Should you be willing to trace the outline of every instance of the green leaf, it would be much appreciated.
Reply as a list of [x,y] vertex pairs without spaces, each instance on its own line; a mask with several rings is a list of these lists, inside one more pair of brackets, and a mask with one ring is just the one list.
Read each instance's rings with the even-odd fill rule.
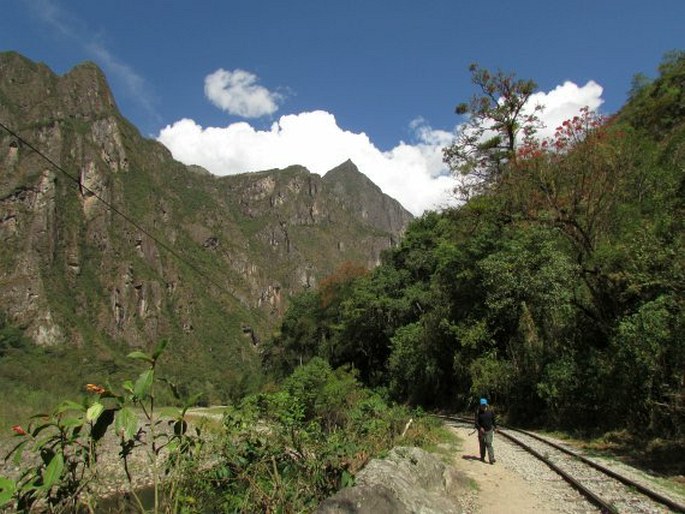
[[155,349],[152,356],[153,360],[156,361],[163,352],[167,346],[168,342],[167,340],[161,340]]
[[346,470],[343,470],[341,477],[341,488],[350,487],[354,486],[355,482],[355,477]]
[[82,430],[85,424],[81,424],[73,428],[71,435],[72,440],[77,440],[80,435]]
[[128,440],[132,439],[136,433],[138,420],[136,415],[129,407],[124,407],[118,411],[115,417],[115,431],[119,434],[123,434],[124,438]]
[[29,441],[28,439],[25,439],[19,443],[4,457],[6,461],[10,455],[14,455],[13,460],[14,464],[16,465],[21,462],[22,462],[23,458],[23,454],[25,447]]
[[122,385],[125,390],[130,393],[133,393],[133,390],[134,386],[132,381],[128,380],[125,380]]
[[139,351],[135,351],[128,354],[127,357],[130,358],[139,360],[143,360],[151,364],[154,363],[154,359],[149,355],[143,352]]
[[175,407],[162,407],[159,412],[161,417],[166,417],[176,419],[181,417],[182,416],[182,412],[179,408]]
[[154,369],[148,369],[142,373],[138,378],[135,384],[133,392],[135,396],[141,399],[148,395],[154,379]]
[[186,400],[184,403],[185,410],[192,406],[195,406],[199,399],[202,397],[204,393],[200,392],[201,393],[196,393]]
[[47,466],[43,475],[43,484],[40,489],[49,490],[53,485],[59,481],[64,467],[64,459],[62,453],[56,453]]
[[45,423],[45,424],[35,427],[31,432],[32,437],[36,437],[44,430],[51,427],[55,426],[55,424],[53,423]]
[[16,484],[11,480],[5,477],[0,476],[0,506],[4,505],[10,501],[16,491]]
[[91,422],[97,420],[102,413],[104,409],[104,405],[98,402],[89,407],[86,413],[86,421]]
[[85,420],[81,417],[77,418],[66,418],[60,422],[63,427],[74,427],[83,425],[84,421]]
[[108,389],[105,392],[100,395],[100,398],[112,398],[118,400],[122,399],[121,398],[121,396],[114,393]]
[[76,410],[82,412],[84,412],[86,409],[84,405],[68,400],[63,402],[57,407],[56,412],[58,414],[62,413],[69,410]]

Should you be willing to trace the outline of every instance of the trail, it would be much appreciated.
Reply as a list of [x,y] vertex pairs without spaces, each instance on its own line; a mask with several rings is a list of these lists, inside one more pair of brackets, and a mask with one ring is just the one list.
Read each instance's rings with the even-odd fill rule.
[[529,514],[533,512],[543,514],[560,512],[559,506],[551,504],[547,499],[542,499],[540,492],[536,490],[536,485],[523,479],[519,474],[507,468],[506,463],[506,458],[503,454],[501,440],[496,433],[494,445],[497,462],[492,465],[487,462],[487,456],[485,462],[480,461],[478,440],[472,429],[457,427],[449,427],[464,441],[462,449],[455,455],[454,466],[471,478],[477,483],[478,489],[474,499],[478,508],[473,511],[482,514]]

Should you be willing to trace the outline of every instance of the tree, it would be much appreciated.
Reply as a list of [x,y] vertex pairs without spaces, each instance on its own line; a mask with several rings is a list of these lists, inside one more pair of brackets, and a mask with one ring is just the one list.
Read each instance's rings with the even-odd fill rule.
[[[524,108],[537,86],[533,80],[516,79],[515,74],[499,71],[492,73],[476,64],[471,64],[469,69],[472,74],[472,81],[480,91],[467,103],[460,103],[455,110],[458,115],[468,115],[468,120],[460,129],[453,144],[443,149],[443,158],[452,170],[473,177],[470,186],[483,187],[495,184],[509,162],[515,162],[518,138],[522,132],[524,139],[530,139],[540,126],[540,122],[537,113],[542,109],[541,105],[534,106],[532,110]],[[466,186],[467,190],[463,191],[469,197],[470,187]]]
[[305,291],[293,298],[281,324],[280,333],[276,334],[272,340],[267,342],[262,357],[263,367],[278,378],[284,378],[300,365],[307,362],[319,353],[322,341],[327,335],[320,295],[311,291]]
[[339,329],[342,302],[352,294],[355,282],[361,279],[367,272],[365,267],[346,261],[331,275],[322,279],[317,291],[305,291],[292,299],[291,304],[282,321],[279,333],[268,343],[262,356],[263,366],[278,377],[286,376],[299,366],[316,356],[328,358],[333,364],[339,364],[335,359],[336,351],[334,338]]
[[553,138],[540,141],[528,141],[517,150],[518,159],[509,192],[518,191],[518,198],[510,203],[510,209],[530,222],[557,228],[570,244],[571,251],[589,295],[590,305],[579,297],[578,305],[605,337],[609,335],[616,317],[623,308],[620,304],[623,277],[612,270],[612,262],[619,258],[624,244],[618,244],[622,237],[633,233],[643,215],[642,210],[649,208],[649,197],[659,190],[673,187],[664,180],[658,185],[654,184],[655,173],[650,164],[652,151],[639,134],[611,120],[607,120],[585,107],[579,114],[558,127]]
[[648,76],[641,72],[634,74],[631,80],[631,86],[628,95],[630,99],[634,99],[638,97],[652,82]]

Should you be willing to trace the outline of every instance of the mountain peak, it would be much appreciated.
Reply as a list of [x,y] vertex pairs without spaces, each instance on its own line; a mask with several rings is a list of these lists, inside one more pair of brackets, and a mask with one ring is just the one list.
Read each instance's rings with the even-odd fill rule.
[[323,178],[324,182],[333,185],[340,182],[342,187],[349,188],[355,185],[354,187],[365,187],[375,189],[382,195],[381,190],[374,182],[361,172],[351,159],[347,160],[326,173]]
[[67,113],[72,117],[91,119],[118,113],[114,99],[104,74],[96,64],[89,62],[79,64],[62,76],[58,76],[43,63],[36,63],[17,53],[11,52],[0,52],[0,89],[5,92],[4,107],[8,110],[7,115],[13,114],[23,118],[45,119],[49,118],[60,119]]
[[413,217],[399,202],[386,194],[370,178],[360,171],[352,161],[348,159],[325,174],[322,181],[337,197],[348,209],[359,214],[371,224],[381,229],[396,233],[402,233]]

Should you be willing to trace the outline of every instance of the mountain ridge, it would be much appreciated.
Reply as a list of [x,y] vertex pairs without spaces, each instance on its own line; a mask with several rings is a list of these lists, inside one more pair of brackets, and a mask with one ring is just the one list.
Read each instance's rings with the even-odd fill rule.
[[396,243],[413,216],[369,181],[363,195],[387,210],[362,206],[356,197],[361,174],[353,165],[325,179],[300,166],[218,177],[175,161],[168,149],[158,142],[147,139],[119,113],[103,73],[92,63],[78,65],[61,77],[15,52],[0,53],[0,118],[18,137],[0,128],[0,292],[0,309],[36,343],[45,346],[91,346],[99,348],[97,355],[108,355],[112,348],[149,347],[161,338],[171,338],[181,350],[178,365],[195,355],[210,366],[209,350],[242,355],[251,363],[228,381],[234,386],[244,380],[244,373],[255,370],[259,359],[251,344],[270,335],[292,295],[313,286],[347,260],[371,267],[378,264],[381,252]]

